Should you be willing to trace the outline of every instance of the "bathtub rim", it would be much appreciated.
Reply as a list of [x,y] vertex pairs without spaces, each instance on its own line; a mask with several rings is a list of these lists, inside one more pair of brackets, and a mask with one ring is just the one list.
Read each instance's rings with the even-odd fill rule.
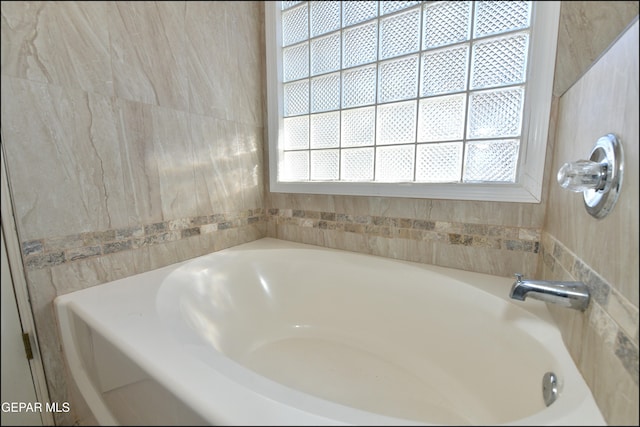
[[[211,414],[206,411],[206,401],[202,397],[206,387],[199,393],[191,387],[182,386],[162,368],[168,362],[158,363],[129,346],[128,341],[121,336],[117,336],[109,327],[100,323],[73,300],[92,299],[105,290],[105,285],[122,286],[133,280],[144,279],[142,285],[137,285],[135,291],[144,295],[151,288],[158,285],[176,269],[197,259],[216,255],[218,251],[163,267],[56,297],[54,302],[64,349],[68,363],[81,363],[75,347],[69,316],[72,309],[79,314],[89,326],[115,343],[143,369],[169,389],[175,387],[192,401],[205,408],[205,412],[197,411],[204,418],[211,419]],[[249,370],[237,362],[221,354],[221,362],[228,371],[214,373],[220,381],[228,382],[231,387],[240,385],[247,397],[258,397],[258,401],[267,406],[272,399],[292,411],[291,417],[298,413],[306,417],[312,417],[316,422],[324,424],[338,424],[349,423],[365,425],[386,424],[424,425],[424,423],[372,413],[306,394],[269,379]],[[562,374],[566,386],[576,387],[589,395],[580,397],[576,394],[565,396],[552,405],[530,416],[509,423],[509,425],[538,425],[542,413],[554,415],[553,422],[562,424],[564,418],[572,414],[560,411],[567,405],[574,407],[574,411],[598,417],[604,423],[600,413],[591,394],[564,345],[560,333],[545,304],[538,301],[519,302],[510,300],[504,292],[499,292],[499,286],[492,289],[479,289],[516,305],[552,327],[558,335],[552,341],[559,339],[565,351],[553,355],[561,366],[567,365],[570,369]],[[284,248],[297,248],[327,251],[340,251],[350,254],[377,256],[270,238],[264,238],[225,249],[222,251],[238,251],[247,249]],[[407,264],[442,274],[454,271],[463,277],[496,276],[395,259],[379,257],[383,260]],[[116,420],[104,405],[100,408],[101,399],[96,392],[89,399],[97,402],[87,402],[96,417],[101,413],[107,420]],[[70,368],[71,376],[83,393],[91,383],[86,374]],[[236,382],[238,378],[248,378],[249,382],[259,386],[259,393]],[[163,348],[165,358],[179,360],[182,355]],[[154,345],[153,340],[164,338],[148,336],[150,346]],[[241,414],[245,412],[241,407],[236,410]],[[331,418],[326,418],[322,413],[331,414]],[[576,420],[567,420],[567,424],[573,424]],[[588,406],[589,398],[593,404]]]

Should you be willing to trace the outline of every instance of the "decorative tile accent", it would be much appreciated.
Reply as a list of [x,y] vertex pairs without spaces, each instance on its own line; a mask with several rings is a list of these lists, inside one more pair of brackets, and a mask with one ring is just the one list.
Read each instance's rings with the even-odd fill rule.
[[449,244],[476,247],[481,247],[533,253],[538,253],[541,233],[539,229],[498,226],[481,224],[423,220],[419,219],[361,215],[353,215],[341,213],[271,208],[267,210],[268,220],[276,225],[292,225],[300,227],[335,230],[365,235],[392,238],[399,238],[422,241],[431,240]]
[[40,240],[31,240],[33,241],[28,241],[23,243],[23,253],[26,255],[35,254],[39,254],[43,252],[43,242]]
[[66,236],[60,236],[39,239],[22,242],[22,249],[26,270],[36,270],[91,257],[106,255],[147,246],[179,240],[220,230],[236,228],[265,221],[264,209],[257,208],[233,213],[218,213],[207,216],[177,219],[129,228],[99,231]]
[[548,268],[552,271],[562,268],[578,281],[582,281],[588,288],[594,300],[598,302],[601,306],[606,307],[612,287],[600,276],[553,237],[549,235],[550,237],[549,241],[544,240],[544,246],[541,251],[543,261]]
[[630,374],[636,385],[639,385],[639,359],[637,346],[634,346],[630,339],[621,331],[618,331],[615,353],[621,361],[626,369]]
[[55,252],[36,255],[31,256],[25,259],[26,268],[29,270],[38,269],[58,265],[66,262],[65,253],[61,251]]
[[[638,309],[625,299],[604,279],[551,235],[546,232],[540,250],[544,264],[553,273],[561,273],[558,269],[562,269],[576,280],[581,281],[588,287],[592,296],[590,318],[590,324],[601,332],[607,330],[617,330],[616,337],[612,350],[625,368],[637,386],[639,382],[638,363],[639,358],[638,339],[638,331],[628,330],[630,325],[637,325]],[[606,343],[608,336],[602,336]]]

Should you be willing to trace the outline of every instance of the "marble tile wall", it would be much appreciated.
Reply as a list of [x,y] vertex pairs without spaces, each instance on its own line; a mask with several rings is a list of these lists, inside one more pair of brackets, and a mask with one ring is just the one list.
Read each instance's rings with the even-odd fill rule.
[[574,83],[578,80],[618,36],[639,12],[639,1],[562,1],[561,10],[553,92],[555,96],[560,96]]
[[618,201],[611,213],[603,219],[592,218],[585,209],[582,194],[570,192],[551,182],[542,242],[538,277],[553,280],[581,280],[591,287],[594,298],[586,313],[573,312],[550,306],[562,330],[564,339],[592,391],[609,425],[639,425],[638,349],[639,314],[639,143],[639,25],[637,15],[634,23],[589,69],[559,100],[556,140],[551,171],[557,171],[563,163],[588,158],[598,138],[608,133],[615,133],[623,145],[624,157],[623,183]]
[[[476,214],[482,215],[482,208],[486,209],[487,220],[479,223],[472,222],[463,216],[452,215],[448,209],[449,204],[441,205],[436,201],[413,202],[416,211],[408,212],[401,202],[397,211],[392,208],[393,200],[384,199],[378,210],[359,209],[351,197],[328,197],[329,204],[315,205],[303,201],[307,196],[286,195],[284,199],[295,204],[296,209],[284,209],[272,208],[267,211],[268,229],[269,235],[277,238],[412,261],[506,276],[519,272],[529,276],[533,275],[539,250],[540,228],[520,224],[516,217],[502,223],[515,225],[501,225],[500,220],[505,218],[501,215],[491,215],[489,205],[485,203],[473,204]],[[361,205],[371,207],[372,198],[363,197]]]
[[[52,301],[58,295],[138,273],[266,236],[262,153],[264,49],[262,2],[82,2],[1,2],[1,96],[2,142],[32,307],[52,401],[65,402],[68,396]],[[74,412],[56,415],[57,425],[73,425]]]
[[[565,117],[555,148],[556,117],[562,100],[563,115],[577,114],[583,91],[575,92],[572,85],[638,13],[638,2],[562,2],[554,99],[546,168],[552,168],[540,204],[264,193],[267,160],[263,121],[265,100],[263,2],[120,2],[2,2],[2,138],[29,287],[52,398],[61,402],[68,396],[51,302],[55,296],[158,267],[268,235],[279,238],[507,276],[515,272],[546,277],[586,277],[601,294],[585,316],[555,310],[565,336],[609,423],[637,424],[637,356],[638,334],[637,272],[624,273],[620,264],[598,259],[595,241],[620,254],[632,235],[624,222],[619,222],[612,238],[582,239],[579,229],[592,226],[584,217],[573,225],[566,217],[587,215],[575,205],[576,195],[559,194],[555,184],[558,157],[588,154],[593,140],[590,132],[585,139],[564,139],[572,119]],[[74,423],[72,414],[55,419],[60,426]],[[638,252],[637,236],[624,260]],[[569,87],[575,95],[559,98]],[[637,61],[634,99],[637,105]],[[635,163],[637,168],[637,120]]]

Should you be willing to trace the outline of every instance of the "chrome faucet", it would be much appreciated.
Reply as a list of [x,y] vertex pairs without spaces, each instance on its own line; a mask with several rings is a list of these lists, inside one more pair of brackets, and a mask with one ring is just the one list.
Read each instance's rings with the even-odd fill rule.
[[587,308],[590,298],[590,294],[586,285],[581,282],[577,282],[522,280],[522,274],[516,273],[516,280],[513,285],[510,292],[510,298],[517,300],[523,301],[528,297],[561,305],[567,307],[583,311]]

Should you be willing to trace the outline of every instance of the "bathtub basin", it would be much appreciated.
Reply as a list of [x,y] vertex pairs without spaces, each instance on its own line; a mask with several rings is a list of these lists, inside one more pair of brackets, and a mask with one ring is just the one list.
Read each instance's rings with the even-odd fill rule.
[[[265,238],[152,271],[57,297],[55,303],[65,357],[74,386],[98,423],[105,425],[490,425],[606,425],[590,391],[573,362],[544,303],[537,301],[518,302],[507,299],[512,279]],[[558,399],[547,407],[542,396],[542,377],[550,371],[558,377]]]

